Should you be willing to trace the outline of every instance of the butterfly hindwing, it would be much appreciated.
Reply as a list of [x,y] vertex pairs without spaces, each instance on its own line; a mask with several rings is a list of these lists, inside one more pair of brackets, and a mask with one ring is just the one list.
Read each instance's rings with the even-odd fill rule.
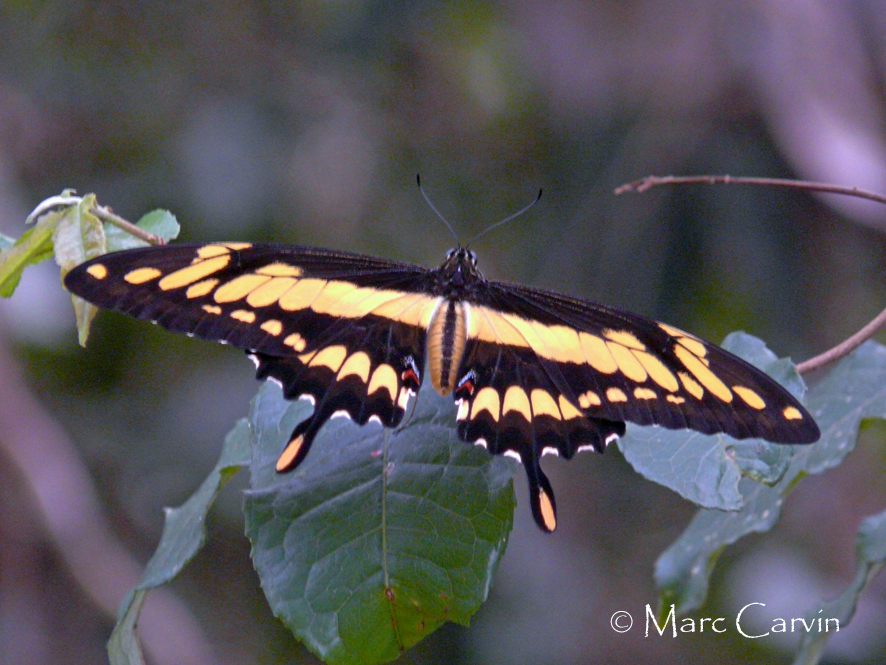
[[556,525],[556,505],[552,489],[540,465],[541,458],[549,453],[569,460],[578,452],[585,450],[603,451],[608,442],[625,432],[624,423],[589,417],[574,405],[555,385],[544,366],[529,349],[522,349],[472,339],[466,350],[455,395],[458,406],[458,433],[463,440],[484,446],[493,454],[512,456],[524,465],[529,483],[530,504],[534,518],[542,530],[553,531]]

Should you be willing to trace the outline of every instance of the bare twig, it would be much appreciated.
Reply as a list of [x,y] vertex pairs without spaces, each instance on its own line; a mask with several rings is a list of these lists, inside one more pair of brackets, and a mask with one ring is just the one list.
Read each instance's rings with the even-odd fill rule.
[[[886,204],[886,196],[852,187],[805,181],[754,177],[735,177],[728,175],[705,175],[701,176],[649,176],[633,182],[622,185],[615,189],[616,195],[628,192],[643,192],[655,186],[677,184],[730,184],[792,188],[851,196]],[[798,373],[803,374],[814,371],[847,355],[880,330],[886,323],[886,308],[880,314],[855,334],[827,351],[801,363],[796,366]]]
[[870,338],[886,324],[886,308],[881,313],[855,334],[827,351],[810,359],[798,364],[796,368],[799,374],[803,374],[811,372],[835,361],[849,354],[866,340]]
[[141,228],[117,215],[107,208],[103,206],[96,205],[89,210],[103,221],[109,223],[146,242],[153,245],[165,245],[164,239],[152,233],[146,231]]
[[705,175],[703,176],[649,176],[633,182],[622,185],[614,190],[616,195],[629,192],[643,192],[655,186],[674,184],[724,184],[764,186],[790,188],[852,196],[886,204],[886,196],[853,187],[846,187],[830,184],[796,180],[753,177],[736,177],[728,175]]

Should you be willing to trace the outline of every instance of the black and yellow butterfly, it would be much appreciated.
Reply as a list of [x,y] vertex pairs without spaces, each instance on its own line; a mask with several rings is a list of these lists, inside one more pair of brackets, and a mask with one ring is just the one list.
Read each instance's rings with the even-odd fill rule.
[[100,256],[71,270],[64,281],[68,290],[99,306],[153,322],[171,330],[244,348],[257,365],[257,378],[279,381],[288,400],[306,396],[315,406],[314,414],[296,427],[275,465],[278,473],[293,470],[308,454],[314,435],[331,416],[342,412],[361,425],[374,419],[391,428],[402,421],[409,397],[416,394],[426,374],[440,394],[453,393],[460,438],[521,461],[527,472],[533,517],[548,533],[556,527],[556,506],[551,486],[539,463],[545,453],[568,458],[585,449],[600,452],[625,430],[625,421],[785,443],[810,443],[820,438],[819,428],[800,403],[768,376],[725,351],[673,327],[626,312],[547,291],[486,280],[478,270],[475,253],[463,247],[450,251],[438,270],[356,254],[277,244],[220,243],[142,248]]

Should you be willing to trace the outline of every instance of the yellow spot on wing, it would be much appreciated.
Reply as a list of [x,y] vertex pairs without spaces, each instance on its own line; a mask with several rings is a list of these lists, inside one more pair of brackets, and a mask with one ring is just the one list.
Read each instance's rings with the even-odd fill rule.
[[549,531],[554,531],[556,527],[556,518],[551,500],[545,491],[539,488],[539,500],[542,519],[545,527]]
[[694,397],[700,400],[704,393],[704,389],[687,374],[683,372],[678,372],[678,375],[685,389]]
[[419,326],[427,319],[428,311],[427,307],[434,299],[422,294],[404,294],[373,309],[372,314],[410,325]]
[[237,250],[241,250],[250,248],[253,244],[246,242],[229,242],[224,244],[224,246],[236,251]]
[[283,342],[284,345],[289,346],[299,352],[303,351],[306,346],[306,341],[301,334],[297,333],[292,333],[285,338]]
[[177,270],[162,278],[158,283],[159,288],[165,291],[178,288],[192,284],[201,280],[221,270],[227,266],[230,261],[230,254],[211,258],[196,264]]
[[280,297],[279,302],[279,306],[286,311],[295,311],[305,309],[309,307],[325,286],[327,282],[324,280],[307,278],[301,279]]
[[685,402],[685,398],[677,396],[671,395],[666,396],[667,401],[677,405],[683,404]]
[[707,351],[704,345],[699,341],[686,335],[678,340],[680,344],[691,352],[696,356],[700,358],[704,358]]
[[584,362],[585,358],[579,339],[577,331],[569,327],[557,325],[547,326],[533,322],[533,327],[539,331],[549,351],[547,356],[558,362],[569,362],[578,364]]
[[650,377],[660,386],[671,392],[676,391],[679,387],[678,381],[672,372],[656,357],[643,351],[635,350],[631,352],[639,361]]
[[247,323],[254,323],[256,318],[255,312],[239,309],[234,311],[230,313],[231,318]]
[[642,365],[629,349],[622,345],[612,342],[606,342],[607,346],[609,350],[616,362],[620,371],[628,378],[638,383],[646,380],[647,376],[646,372]]
[[282,295],[294,285],[297,280],[291,277],[277,277],[271,279],[251,292],[246,296],[246,300],[249,305],[253,307],[264,307],[272,304],[278,301]]
[[214,244],[201,247],[196,251],[198,259],[206,259],[227,254],[229,253],[229,249],[221,245]]
[[602,401],[598,394],[590,390],[589,390],[579,396],[579,404],[582,408],[586,409],[592,406],[601,406]]
[[125,281],[131,284],[141,284],[150,281],[159,277],[162,273],[159,269],[147,267],[133,270],[127,273],[124,277]]
[[358,291],[358,287],[354,284],[342,281],[328,281],[323,288],[318,294],[311,304],[311,309],[318,313],[339,316],[346,313],[348,308],[346,299],[348,295]]
[[209,293],[218,284],[219,280],[217,279],[207,279],[192,285],[186,290],[186,295],[189,299],[203,296]]
[[683,337],[688,334],[681,330],[667,324],[663,323],[658,323],[659,327],[668,334],[674,337]]
[[560,395],[558,400],[560,409],[564,420],[569,420],[574,418],[583,417],[583,414],[568,400],[562,395]]
[[529,344],[516,327],[501,313],[489,308],[473,306],[469,307],[468,328],[468,338],[477,339],[519,347],[527,347]]
[[658,395],[652,390],[647,388],[639,387],[634,389],[634,397],[638,399],[657,399]]
[[603,339],[595,335],[582,332],[579,337],[585,359],[595,370],[605,374],[610,374],[618,370],[618,365]]
[[107,267],[100,263],[96,263],[87,268],[86,272],[96,279],[100,280],[105,279],[108,273]]
[[470,417],[472,421],[484,409],[489,412],[492,418],[495,422],[499,421],[501,407],[499,394],[496,390],[490,387],[485,387],[478,392],[473,401],[472,405]]
[[511,411],[516,411],[522,415],[530,423],[532,418],[529,399],[523,389],[518,386],[511,386],[506,392],[503,402],[502,415],[504,417]]
[[279,320],[273,319],[269,319],[261,324],[260,328],[269,334],[275,336],[279,336],[282,332],[283,328],[282,324]]
[[784,417],[789,420],[801,420],[803,417],[800,411],[792,406],[788,406],[790,407],[785,408],[783,412]]
[[231,302],[242,299],[254,290],[269,281],[270,277],[249,273],[237,277],[218,287],[214,294],[214,300],[218,303],[224,303]]
[[325,348],[315,353],[307,354],[307,357],[299,355],[299,359],[309,364],[310,367],[321,365],[331,369],[334,373],[338,371],[347,356],[347,349],[342,345],[333,345]]
[[674,350],[675,354],[684,365],[702,385],[718,398],[724,402],[728,403],[732,401],[733,395],[727,386],[703,363],[693,354],[679,345],[675,345]]
[[301,435],[289,441],[280,455],[275,466],[276,471],[281,473],[289,470],[292,464],[296,458],[304,442],[304,435]]
[[278,277],[300,277],[303,273],[302,268],[279,262],[276,262],[260,268],[256,269],[256,273],[269,276]]
[[530,395],[533,416],[548,415],[558,420],[562,419],[558,406],[552,397],[547,391],[540,389],[533,389]]
[[391,366],[386,364],[382,364],[377,367],[373,373],[367,389],[367,395],[371,395],[378,390],[383,388],[387,390],[392,400],[397,396],[398,386],[397,374]]
[[343,316],[351,318],[360,318],[370,313],[375,309],[388,302],[404,295],[400,292],[361,287],[345,282],[330,282],[311,306],[314,311],[335,316]]
[[645,350],[645,345],[630,332],[611,329],[604,331],[603,335],[608,339],[631,349]]
[[369,376],[371,364],[369,356],[363,351],[351,354],[339,370],[338,379],[342,379],[350,375],[356,375],[364,384],[369,380]]
[[213,305],[202,305],[202,309],[208,313],[217,315],[222,313],[222,309],[220,307]]
[[627,397],[623,391],[618,388],[609,388],[606,392],[606,398],[611,402],[627,402]]
[[750,407],[758,410],[765,408],[765,402],[760,395],[746,387],[737,385],[732,387],[732,390]]

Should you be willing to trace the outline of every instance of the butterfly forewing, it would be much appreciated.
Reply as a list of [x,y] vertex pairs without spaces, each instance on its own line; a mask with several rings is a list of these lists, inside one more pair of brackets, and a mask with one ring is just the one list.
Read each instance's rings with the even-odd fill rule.
[[473,311],[470,339],[532,352],[559,393],[590,417],[631,421],[642,425],[657,424],[671,428],[690,428],[706,433],[722,432],[738,438],[759,437],[778,443],[806,443],[818,440],[818,427],[799,402],[774,380],[741,359],[676,328],[640,316],[553,293],[519,286],[488,282],[488,293]]
[[281,471],[294,468],[307,452],[314,435],[328,418],[337,413],[345,413],[362,425],[374,416],[387,427],[400,423],[408,396],[417,391],[422,377],[425,336],[419,320],[434,303],[420,288],[430,272],[421,268],[357,255],[289,246],[222,243],[206,245],[178,245],[159,248],[143,248],[104,256],[73,269],[65,279],[68,289],[99,306],[153,322],[171,330],[244,348],[256,364],[258,377],[277,380],[290,400],[306,395],[315,405],[314,416],[297,427],[277,466]]

